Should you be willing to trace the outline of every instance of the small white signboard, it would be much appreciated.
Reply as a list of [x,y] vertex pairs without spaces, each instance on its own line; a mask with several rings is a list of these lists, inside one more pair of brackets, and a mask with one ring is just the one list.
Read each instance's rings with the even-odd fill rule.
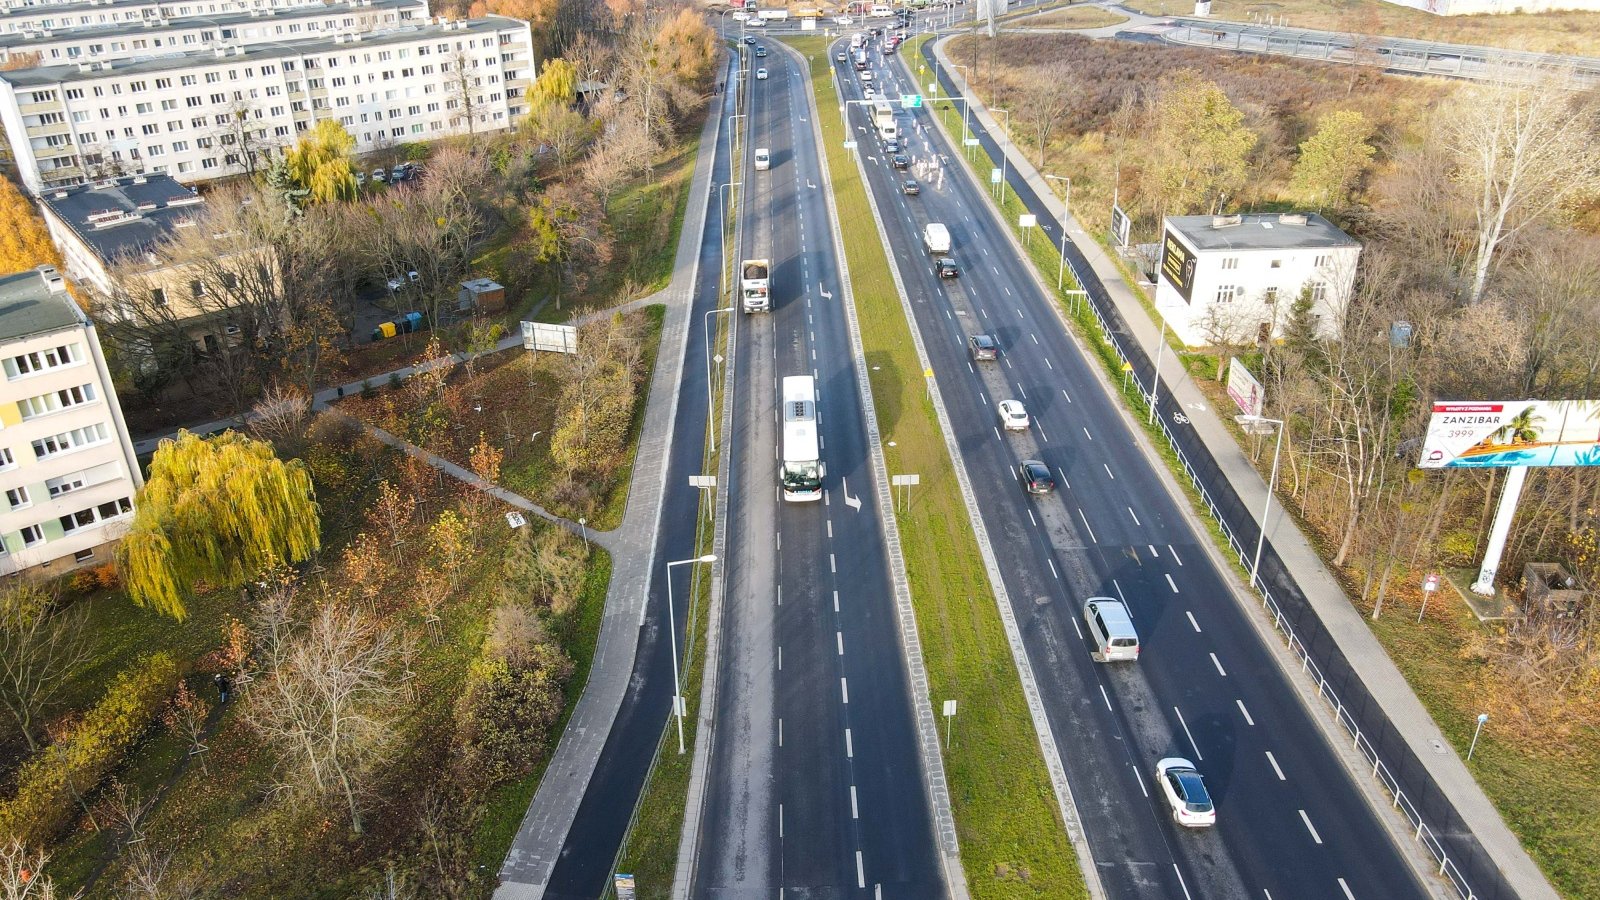
[[521,322],[523,343],[525,349],[536,351],[545,351],[576,354],[577,350],[577,330],[576,326],[524,321]]

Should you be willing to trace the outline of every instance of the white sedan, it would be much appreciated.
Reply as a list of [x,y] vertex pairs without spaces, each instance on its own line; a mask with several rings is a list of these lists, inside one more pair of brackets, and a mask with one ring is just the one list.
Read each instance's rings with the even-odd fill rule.
[[1022,403],[1013,399],[1009,399],[998,402],[996,407],[1001,426],[1008,431],[1026,431],[1029,426],[1029,417]]
[[833,18],[836,25],[847,26],[853,24],[853,19],[849,16],[840,16]]
[[1191,762],[1185,759],[1173,757],[1160,760],[1156,767],[1156,780],[1163,795],[1172,809],[1174,818],[1178,824],[1192,828],[1213,826],[1216,821],[1215,807],[1204,784],[1202,777]]
[[863,89],[863,95],[864,99],[870,101],[875,99],[876,94],[873,88],[868,86]]
[[768,71],[764,68],[758,68],[755,76],[757,80],[768,80]]
[[860,74],[860,80],[865,83],[871,83],[875,79],[871,70],[863,70]]

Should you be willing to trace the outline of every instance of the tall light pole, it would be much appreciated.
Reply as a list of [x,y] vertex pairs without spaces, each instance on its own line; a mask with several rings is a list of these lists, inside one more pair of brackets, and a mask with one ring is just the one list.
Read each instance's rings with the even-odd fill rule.
[[1045,174],[1046,179],[1062,181],[1066,183],[1066,199],[1063,204],[1063,212],[1060,224],[1061,229],[1060,246],[1060,259],[1058,271],[1058,291],[1062,290],[1064,283],[1065,253],[1065,245],[1067,241],[1067,231],[1070,214],[1070,202],[1071,178],[1049,174]]
[[1276,425],[1277,437],[1271,472],[1260,525],[1260,532],[1251,567],[1252,585],[1259,581],[1259,565],[1267,530],[1267,522],[1278,474],[1282,435],[1284,424],[1283,420],[1272,419],[1259,416],[1242,416],[1241,420],[1264,424],[1268,423]]
[[712,421],[714,388],[712,380],[710,347],[712,340],[712,336],[709,330],[709,317],[715,314],[730,313],[735,310],[734,305],[722,308],[706,311],[703,316],[703,325],[705,332],[705,361],[707,374],[708,406],[708,418],[707,422],[711,437],[711,451],[716,453],[716,428]]
[[[970,108],[970,102],[965,102],[965,88],[969,83],[964,71],[962,72],[963,83],[963,88],[962,92],[963,98],[963,148],[966,153],[966,142],[970,137],[970,130],[968,126],[968,119]],[[965,65],[949,63],[951,67],[963,70],[970,69],[971,65]]]
[[674,603],[673,599],[671,569],[675,566],[716,562],[717,556],[710,554],[696,558],[666,563],[666,577],[668,596],[669,628],[669,637],[672,643],[672,656],[674,687],[673,703],[678,722],[678,752],[681,756],[685,751],[683,732],[683,708],[684,704],[681,690],[677,652]]
[[[1002,159],[1002,171],[999,189],[999,202],[1003,208],[1004,204],[1009,154],[1006,152],[1006,148],[996,141],[996,147],[1000,151]],[[990,113],[1000,113],[1006,115],[1006,127],[1005,136],[1007,145],[1011,143],[1009,135],[1010,129],[1009,110],[995,108],[991,108]]]
[[1153,375],[1152,386],[1149,396],[1149,409],[1147,417],[1147,424],[1153,424],[1154,415],[1159,391],[1159,380],[1166,342],[1165,337],[1167,329],[1166,317],[1162,316],[1161,331],[1158,346],[1158,354],[1155,364],[1155,370]]

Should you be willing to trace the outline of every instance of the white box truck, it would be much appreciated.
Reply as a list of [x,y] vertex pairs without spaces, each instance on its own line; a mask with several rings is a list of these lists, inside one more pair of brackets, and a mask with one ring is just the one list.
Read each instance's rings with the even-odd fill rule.
[[951,240],[949,232],[945,225],[940,223],[930,223],[924,227],[923,240],[927,253],[939,255],[949,254],[951,250]]
[[741,262],[741,276],[742,310],[747,313],[770,310],[769,281],[770,263],[769,259],[748,259]]
[[770,169],[770,150],[767,148],[757,148],[754,152],[754,166],[757,171],[765,171]]

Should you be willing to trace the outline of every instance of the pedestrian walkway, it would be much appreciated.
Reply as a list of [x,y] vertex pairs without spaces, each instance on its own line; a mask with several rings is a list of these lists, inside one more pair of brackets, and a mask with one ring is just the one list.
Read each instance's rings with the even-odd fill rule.
[[700,247],[711,194],[710,180],[721,116],[707,116],[669,287],[656,299],[668,305],[622,525],[611,535],[612,573],[603,619],[588,682],[539,785],[501,869],[495,900],[535,900],[542,897],[633,675],[639,633],[654,557],[654,539],[659,530],[662,500],[688,336]]
[[[1296,523],[1273,504],[1276,519],[1268,517],[1267,543],[1329,637],[1411,755],[1443,795],[1503,877],[1523,900],[1555,900],[1557,894],[1505,824],[1457,754],[1438,751],[1450,745]],[[1268,497],[1267,485],[1221,420],[1226,410],[1216,410],[1182,367],[1169,364],[1158,391],[1163,412],[1182,409],[1176,427],[1191,428],[1250,517],[1248,528],[1257,529]],[[1163,333],[1114,262],[1092,238],[1079,241],[1074,236],[1087,236],[1026,156],[1006,140],[1005,149],[1014,178],[1021,179],[1037,198],[1048,198],[1040,212],[1040,222],[1054,228],[1065,223],[1072,245],[1082,252],[1126,330],[1126,334],[1147,359],[1158,359]],[[987,136],[1004,133],[985,105],[969,92],[961,71],[952,66],[941,43],[933,46],[944,80],[966,96],[973,118]],[[1436,820],[1427,824],[1444,838],[1447,824]],[[1411,768],[1402,759],[1384,759],[1385,766]],[[1342,708],[1340,726],[1346,726],[1354,711]],[[1244,533],[1246,523],[1232,523],[1234,533]]]

